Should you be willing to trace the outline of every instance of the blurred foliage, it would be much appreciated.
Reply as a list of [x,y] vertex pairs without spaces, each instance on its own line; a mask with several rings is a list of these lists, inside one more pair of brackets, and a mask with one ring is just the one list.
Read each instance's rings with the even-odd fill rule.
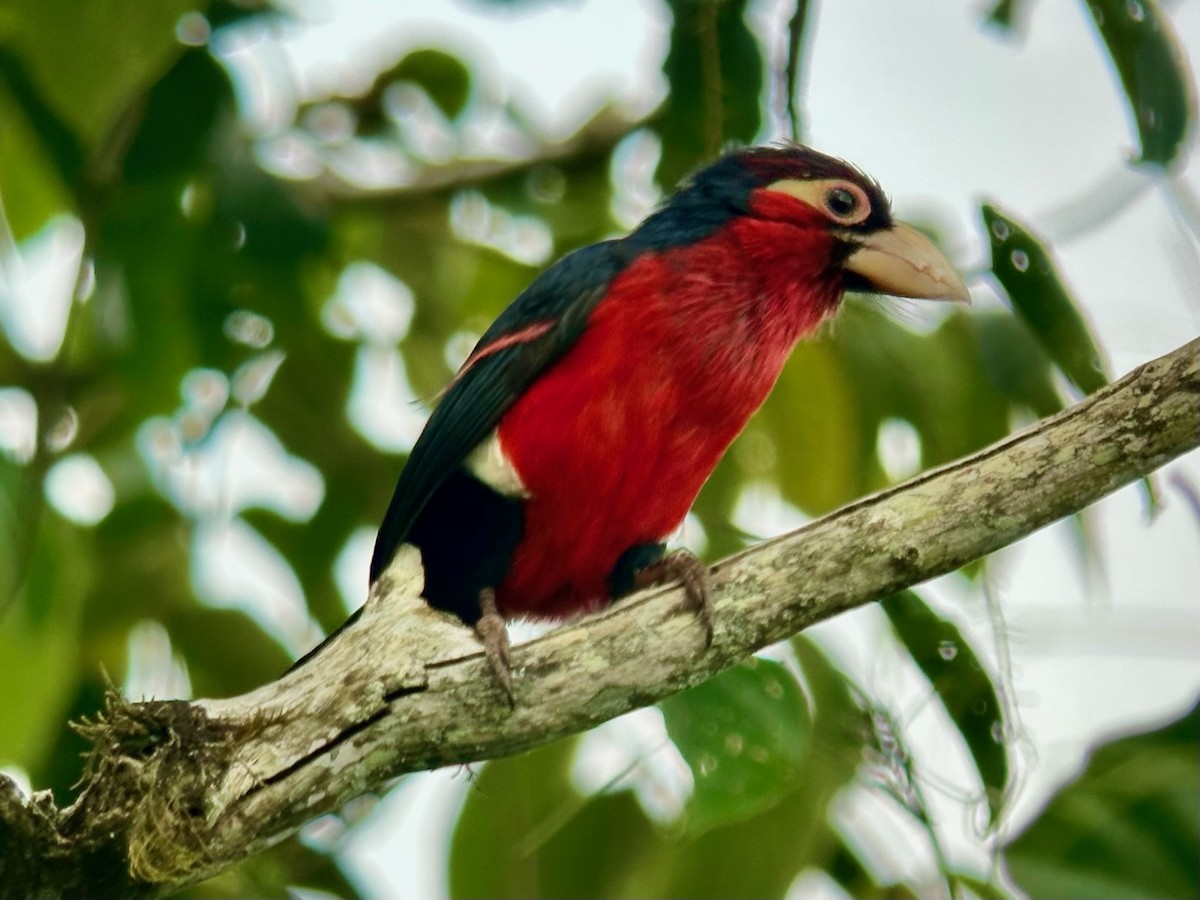
[[[696,776],[698,789],[691,802],[685,828],[654,826],[620,777],[597,796],[583,797],[569,778],[573,741],[561,742],[524,756],[488,764],[470,790],[451,847],[451,895],[457,897],[765,897],[782,895],[800,870],[824,866],[847,850],[822,813],[839,789],[852,779],[858,766],[857,751],[867,733],[864,717],[841,675],[810,642],[798,638],[794,643],[807,700],[794,673],[782,665],[758,659],[668,702],[664,711],[669,730]],[[865,871],[846,881],[858,896],[876,887]],[[712,716],[717,728],[707,729],[705,716]],[[784,721],[772,721],[781,709]]]
[[1141,145],[1140,161],[1167,167],[1176,161],[1194,124],[1195,100],[1189,71],[1168,19],[1157,0],[1090,0],[1086,4],[1118,74]]
[[670,48],[664,63],[664,74],[674,88],[665,102],[658,129],[664,139],[658,173],[661,183],[670,187],[705,160],[714,156],[726,140],[750,143],[761,130],[760,104],[746,100],[762,95],[763,52],[745,19],[747,0],[722,0],[718,2],[698,2],[694,0],[670,0],[669,5],[673,19]]
[[719,824],[735,822],[776,805],[794,783],[810,747],[812,719],[798,682],[785,666],[765,659],[753,659],[698,686],[660,703],[668,734],[692,772],[694,787],[685,812],[685,828],[697,833]]
[[1008,777],[1008,763],[1004,740],[1004,713],[991,678],[959,629],[951,622],[940,617],[913,591],[905,591],[883,600],[881,604],[902,642],[934,689],[947,714],[962,737],[975,763],[986,792],[993,822],[999,814]]
[[1200,705],[1195,705],[1179,719],[1153,732],[1124,737],[1096,750],[1079,778],[1059,792],[1031,825],[1008,846],[1006,854],[1013,879],[1030,896],[1072,898],[1186,898],[1200,896],[1200,757]]
[[1016,25],[1016,20],[1019,8],[1023,5],[1021,0],[997,0],[988,15],[987,21],[1004,29],[1013,29]]
[[[743,0],[671,0],[664,102],[641,122],[604,107],[570,140],[547,139],[455,49],[417,46],[345,95],[301,96],[278,54],[286,8],[238,0],[2,0],[0,29],[0,391],[37,411],[29,443],[0,434],[0,759],[65,800],[79,774],[82,744],[66,720],[96,713],[108,675],[132,692],[231,695],[268,680],[358,601],[361,585],[342,594],[337,567],[358,533],[378,522],[412,436],[368,423],[374,394],[415,418],[490,319],[554,256],[627,227],[630,215],[727,142],[775,138],[767,113],[773,83],[778,116],[799,137],[801,73],[815,12],[802,0],[790,14],[783,72],[772,72]],[[648,817],[629,778],[595,794],[579,791],[571,775],[579,738],[482,767],[452,838],[449,881],[453,896],[783,896],[801,872],[821,872],[853,896],[917,896],[930,888],[1000,897],[995,878],[945,857],[919,795],[920,770],[890,718],[809,639],[793,639],[775,659],[750,662],[661,705],[668,739],[695,783],[677,822]],[[924,334],[908,329],[870,300],[850,298],[835,325],[798,349],[769,400],[713,476],[695,507],[713,558],[744,547],[748,536],[731,522],[748,485],[767,487],[804,514],[817,515],[899,478],[881,460],[880,434],[897,423],[917,437],[919,469],[943,463],[1007,435],[1015,422],[1062,409],[1057,374],[1086,393],[1106,381],[1079,305],[1055,272],[1050,248],[1012,215],[984,207],[992,273],[1018,314],[953,311]],[[1098,896],[1196,894],[1195,875],[1180,864],[1194,848],[1195,759],[1195,714],[1177,726],[1096,752],[1091,769],[1006,851],[1016,882],[1032,892]],[[901,656],[926,677],[946,713],[945,738],[966,748],[994,822],[1010,787],[1009,726],[986,650],[910,592],[885,603]],[[1136,121],[1144,161],[1170,166],[1192,126],[1191,88],[1158,4],[1115,1],[1088,4]],[[188,892],[193,896],[285,896],[295,886],[353,897],[333,848],[291,841]],[[915,820],[933,851],[910,883],[886,879],[830,811],[836,798],[866,791]],[[48,281],[21,294],[17,274],[49,245],[79,271],[59,293],[69,315],[61,348],[32,344],[20,325],[20,307],[50,303]],[[94,459],[113,495],[88,525],[47,487],[68,453]],[[480,159],[469,138],[485,127],[506,133],[508,154]],[[1012,29],[1023,3],[995,3],[990,21]],[[284,114],[264,123],[255,104],[272,89]],[[254,556],[241,564],[219,558],[223,546]],[[82,227],[83,249],[69,251],[70,222]],[[273,573],[269,584],[234,576],[256,568]],[[248,57],[271,87],[247,81]],[[350,291],[351,270],[375,280]],[[525,13],[544,4],[493,2]],[[96,488],[74,483],[68,501]]]
[[[1195,132],[1196,100],[1191,74],[1171,21],[1159,0],[1086,0],[1083,4],[1089,13],[1119,80],[1118,87],[1125,101],[1141,150],[1137,161],[1167,168],[1173,167],[1183,157],[1188,138]],[[1023,31],[1029,0],[996,0],[985,18],[988,23],[1006,32]]]
[[982,216],[991,249],[991,270],[1008,297],[1015,311],[1067,378],[1082,392],[1090,393],[1109,383],[1097,346],[1082,316],[1043,242],[1026,227],[992,205],[986,203],[982,208]]

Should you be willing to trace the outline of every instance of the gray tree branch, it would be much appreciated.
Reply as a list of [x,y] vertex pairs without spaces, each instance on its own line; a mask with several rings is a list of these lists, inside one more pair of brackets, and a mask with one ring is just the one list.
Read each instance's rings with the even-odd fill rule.
[[45,792],[26,799],[0,775],[0,894],[10,896],[158,894],[205,877],[292,834],[302,823],[406,772],[512,754],[576,732],[700,682],[762,648],[827,617],[960,567],[1088,505],[1200,444],[1200,341],[1193,341],[1057,415],[984,450],[836,511],[800,530],[757,546],[713,567],[717,629],[710,649],[677,588],[652,590],[513,649],[516,709],[508,708],[471,633],[418,600],[421,576],[415,551],[402,553],[368,600],[360,620],[299,669],[244,696],[221,700],[129,703],[113,695],[101,719],[81,729],[93,743],[81,794],[73,804],[60,810]]

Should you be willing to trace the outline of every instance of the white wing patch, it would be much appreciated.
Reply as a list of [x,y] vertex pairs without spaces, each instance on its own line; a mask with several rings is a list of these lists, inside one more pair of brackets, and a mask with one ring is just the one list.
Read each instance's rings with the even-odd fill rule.
[[516,469],[502,447],[497,430],[493,430],[490,435],[469,453],[465,461],[465,467],[474,476],[500,494],[507,497],[529,497],[530,494]]

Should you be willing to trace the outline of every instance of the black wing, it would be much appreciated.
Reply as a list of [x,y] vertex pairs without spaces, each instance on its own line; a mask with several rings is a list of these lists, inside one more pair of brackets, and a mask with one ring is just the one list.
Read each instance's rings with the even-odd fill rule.
[[[403,470],[377,536],[370,569],[370,582],[377,580],[407,536],[417,516],[440,485],[491,432],[507,410],[538,376],[566,353],[581,335],[592,311],[604,296],[612,279],[629,261],[629,251],[617,240],[587,246],[565,256],[531,283],[495,321],[478,343],[473,355],[485,353],[453,382],[423,430]],[[506,338],[517,338],[511,345],[485,352]],[[525,330],[537,335],[527,339],[518,339]],[[536,331],[538,325],[549,326],[543,331]]]

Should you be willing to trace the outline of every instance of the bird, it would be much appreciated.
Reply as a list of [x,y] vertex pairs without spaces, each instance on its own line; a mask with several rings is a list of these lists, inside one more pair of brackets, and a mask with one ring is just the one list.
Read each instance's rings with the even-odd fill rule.
[[895,220],[880,185],[853,165],[803,145],[789,144],[732,149],[690,175],[629,234],[573,250],[538,275],[487,329],[450,382],[410,453],[378,532],[370,567],[370,582],[376,583],[404,542],[419,548],[425,573],[424,600],[474,628],[509,702],[513,697],[506,620],[560,620],[593,612],[642,587],[681,580],[709,644],[714,623],[705,567],[687,550],[665,550],[715,465],[771,390],[794,346],[836,313],[846,290],[969,303],[969,289],[943,253],[914,227]]

